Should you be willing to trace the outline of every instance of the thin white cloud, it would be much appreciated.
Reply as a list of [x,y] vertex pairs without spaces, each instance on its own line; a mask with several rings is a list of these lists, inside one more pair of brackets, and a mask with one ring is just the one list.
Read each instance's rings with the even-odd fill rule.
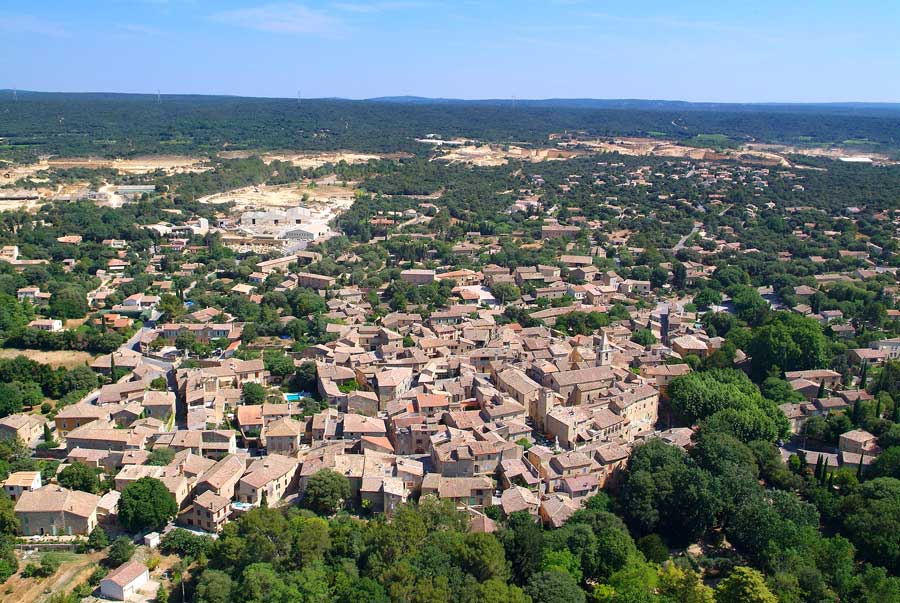
[[663,14],[651,16],[624,16],[598,12],[586,12],[584,16],[612,23],[646,26],[657,26],[663,28],[679,30],[695,30],[740,33],[751,33],[758,31],[748,27],[728,23],[708,20],[684,18]]
[[325,35],[333,35],[339,33],[343,30],[343,25],[340,20],[321,12],[296,3],[278,3],[254,7],[230,10],[217,13],[210,16],[212,20],[219,22],[265,32],[280,33],[295,33]]
[[144,35],[149,36],[159,36],[165,33],[161,30],[153,27],[140,24],[126,24],[118,26],[117,28],[127,33]]
[[67,37],[69,32],[61,25],[48,20],[31,15],[25,14],[20,14],[0,13],[0,31],[10,33],[23,33],[53,37]]
[[366,14],[397,10],[420,8],[428,4],[424,2],[408,1],[382,1],[380,2],[338,2],[333,5],[335,9],[346,12]]

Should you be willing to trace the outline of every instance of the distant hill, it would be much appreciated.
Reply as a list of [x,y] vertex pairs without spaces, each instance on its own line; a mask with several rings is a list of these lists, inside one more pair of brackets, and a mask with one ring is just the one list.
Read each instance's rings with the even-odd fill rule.
[[232,96],[81,93],[52,93],[0,90],[0,160],[31,161],[43,155],[120,157],[147,154],[214,154],[224,150],[294,149],[299,150],[353,150],[369,152],[409,152],[427,154],[432,148],[415,140],[432,133],[443,138],[463,137],[489,142],[546,145],[551,134],[575,132],[588,137],[647,136],[680,140],[688,144],[734,146],[747,141],[816,145],[845,144],[890,154],[900,149],[900,104],[850,103],[820,104],[753,104],[693,103],[680,101],[577,99],[513,100],[505,99],[465,100],[397,96],[363,100],[327,99],[252,98]]
[[574,99],[559,98],[543,99],[470,99],[434,98],[415,96],[386,96],[366,99],[371,102],[424,105],[478,105],[559,108],[602,109],[660,111],[782,112],[858,113],[863,114],[900,114],[900,103],[877,103],[855,102],[831,103],[732,103],[694,102],[674,100],[622,99],[592,99],[588,98]]
[[[464,99],[403,95],[376,97],[360,100],[337,97],[309,98],[301,102],[370,103],[384,103],[406,105],[439,105],[517,107],[607,110],[747,112],[790,112],[884,114],[900,114],[900,103],[839,102],[835,103],[735,103],[695,102],[675,100],[566,98],[532,99]],[[68,98],[81,101],[156,101],[156,94],[92,92],[49,92],[17,90],[18,100],[62,100]],[[274,98],[225,95],[177,94],[165,94],[161,97],[185,102],[206,103],[225,102],[267,103],[275,101],[296,103],[296,98]],[[13,89],[0,89],[0,101],[11,100]]]

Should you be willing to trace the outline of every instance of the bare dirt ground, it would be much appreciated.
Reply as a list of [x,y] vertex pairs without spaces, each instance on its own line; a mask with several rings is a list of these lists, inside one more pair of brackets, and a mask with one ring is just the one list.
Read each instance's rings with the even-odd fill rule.
[[36,200],[22,200],[0,199],[0,212],[23,209],[27,211],[35,210],[46,201],[38,199]]
[[142,174],[152,172],[160,169],[168,173],[201,172],[212,168],[201,165],[201,158],[188,156],[150,156],[125,159],[83,158],[54,158],[46,161],[46,167],[67,168],[80,167],[93,169],[106,168],[115,169],[128,174]]
[[335,164],[342,161],[351,164],[365,163],[371,160],[386,159],[397,159],[412,156],[407,153],[381,154],[364,153],[348,151],[320,152],[303,152],[291,151],[269,152],[239,151],[228,151],[219,153],[219,157],[227,159],[244,158],[257,154],[267,163],[274,161],[284,161],[305,169],[320,167],[328,163]]
[[0,184],[11,184],[20,179],[32,176],[43,169],[47,169],[47,165],[43,163],[25,164],[21,165],[4,163],[0,165]]
[[[39,171],[55,168],[115,169],[124,174],[144,174],[160,170],[169,174],[206,171],[212,169],[202,157],[175,155],[161,155],[112,159],[95,157],[45,158],[36,163],[19,165],[0,163],[0,185],[13,183],[20,179],[33,176]],[[407,153],[379,154],[345,151],[323,152],[279,151],[227,151],[219,154],[220,157],[228,159],[249,157],[253,155],[260,155],[267,163],[275,160],[286,161],[303,168],[314,168],[330,163],[337,163],[341,161],[352,164],[381,159],[398,159],[412,156]]]
[[[38,184],[47,180],[36,177],[37,173],[45,170],[73,168],[99,169],[104,168],[117,170],[123,174],[141,175],[161,170],[167,174],[208,171],[213,167],[204,164],[202,158],[185,156],[150,156],[125,159],[112,159],[88,157],[78,158],[45,158],[38,162],[30,164],[0,164],[0,186],[13,184],[19,180],[29,178]],[[63,195],[73,195],[81,192],[90,185],[86,180],[57,186],[40,186],[32,191],[40,195],[41,200],[21,199],[0,199],[0,211],[21,209],[33,210],[42,205],[47,197]],[[101,189],[112,197],[110,205],[114,207],[121,205],[121,198],[114,193],[114,186],[108,185]]]
[[655,156],[703,160],[732,159],[750,162],[764,163],[789,167],[790,163],[783,157],[775,153],[766,151],[742,148],[738,150],[731,149],[719,150],[708,148],[680,145],[673,142],[649,138],[618,138],[611,140],[581,140],[568,144],[586,147],[604,153],[616,152],[624,155],[639,156],[651,155]]
[[23,355],[30,359],[44,364],[48,364],[53,367],[63,367],[69,369],[89,363],[93,357],[91,354],[81,351],[47,351],[27,349],[3,348],[0,351],[0,359],[10,359]]
[[245,211],[250,208],[275,207],[289,207],[298,205],[302,197],[304,190],[296,185],[267,186],[261,185],[259,186],[250,186],[205,196],[198,199],[199,203],[216,204],[234,203],[236,211]]
[[[36,578],[24,579],[20,573],[26,562],[20,559],[20,572],[13,576],[0,587],[0,602],[37,603],[47,601],[54,593],[69,593],[77,586],[86,581],[97,566],[98,562],[103,558],[104,554],[99,552],[88,555],[72,555],[71,559],[62,564],[55,574],[46,579]],[[36,557],[33,562],[37,562],[40,557]]]
[[[354,197],[355,188],[354,183],[348,182],[346,187],[336,184],[315,184],[311,187],[309,182],[272,186],[261,185],[241,188],[200,198],[199,202],[214,204],[234,202],[236,211],[245,211],[251,208],[286,207],[294,207],[301,204],[313,207],[320,205],[324,206],[352,204]],[[302,202],[305,194],[307,201]]]
[[202,165],[203,158],[188,156],[148,156],[125,159],[113,159],[93,157],[46,158],[36,163],[29,164],[0,166],[0,184],[14,182],[19,179],[31,176],[40,171],[55,168],[115,169],[128,174],[141,174],[148,173],[161,169],[167,173],[194,172],[201,172],[212,168]]
[[671,141],[648,138],[619,138],[611,140],[579,140],[563,144],[569,146],[582,146],[602,152],[615,152],[627,155],[650,155],[668,157],[679,157],[700,160],[729,159],[751,163],[758,163],[789,167],[794,167],[786,156],[797,155],[835,159],[853,159],[868,158],[875,162],[890,163],[890,159],[887,155],[861,151],[843,145],[814,147],[753,143],[744,144],[737,149],[716,149],[681,145]]
[[[337,216],[351,207],[355,199],[356,190],[354,182],[337,183],[332,175],[315,182],[310,181],[276,186],[247,187],[213,195],[199,199],[200,203],[217,203],[234,202],[234,207],[231,212],[235,217],[246,211],[303,206],[309,209],[311,213],[310,219],[304,221],[305,225],[328,236],[329,226]],[[266,233],[267,229],[263,228],[257,234]]]
[[448,145],[453,146],[461,146],[470,143],[474,143],[477,142],[463,138],[443,139],[435,137],[432,134],[432,137],[418,138],[415,139],[416,142],[438,146]]
[[752,143],[745,145],[745,149],[778,154],[791,154],[804,155],[814,157],[824,157],[833,159],[848,158],[859,158],[864,157],[876,161],[890,162],[890,158],[886,155],[882,154],[865,152],[846,147],[837,146],[831,147],[800,147],[785,145],[781,145],[757,143]]
[[564,160],[586,154],[584,151],[549,148],[530,149],[518,146],[494,145],[465,145],[450,149],[444,154],[436,158],[453,163],[465,163],[480,166],[499,166],[504,165],[510,160],[520,160],[534,162],[539,162],[553,160]]

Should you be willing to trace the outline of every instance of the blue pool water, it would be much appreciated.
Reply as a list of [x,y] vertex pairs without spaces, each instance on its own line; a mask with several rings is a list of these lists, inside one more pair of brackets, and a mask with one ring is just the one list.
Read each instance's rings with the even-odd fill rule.
[[294,402],[299,400],[305,397],[311,397],[310,393],[304,392],[300,392],[298,393],[288,393],[284,394],[285,400],[289,402]]

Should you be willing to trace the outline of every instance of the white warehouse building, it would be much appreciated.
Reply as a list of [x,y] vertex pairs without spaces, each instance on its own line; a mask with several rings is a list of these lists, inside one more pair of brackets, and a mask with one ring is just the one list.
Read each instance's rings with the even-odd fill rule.
[[290,226],[295,226],[303,224],[305,220],[309,220],[311,216],[311,212],[307,207],[297,207],[282,209],[271,209],[263,211],[250,211],[242,213],[239,226],[257,231],[265,230],[278,231]]

